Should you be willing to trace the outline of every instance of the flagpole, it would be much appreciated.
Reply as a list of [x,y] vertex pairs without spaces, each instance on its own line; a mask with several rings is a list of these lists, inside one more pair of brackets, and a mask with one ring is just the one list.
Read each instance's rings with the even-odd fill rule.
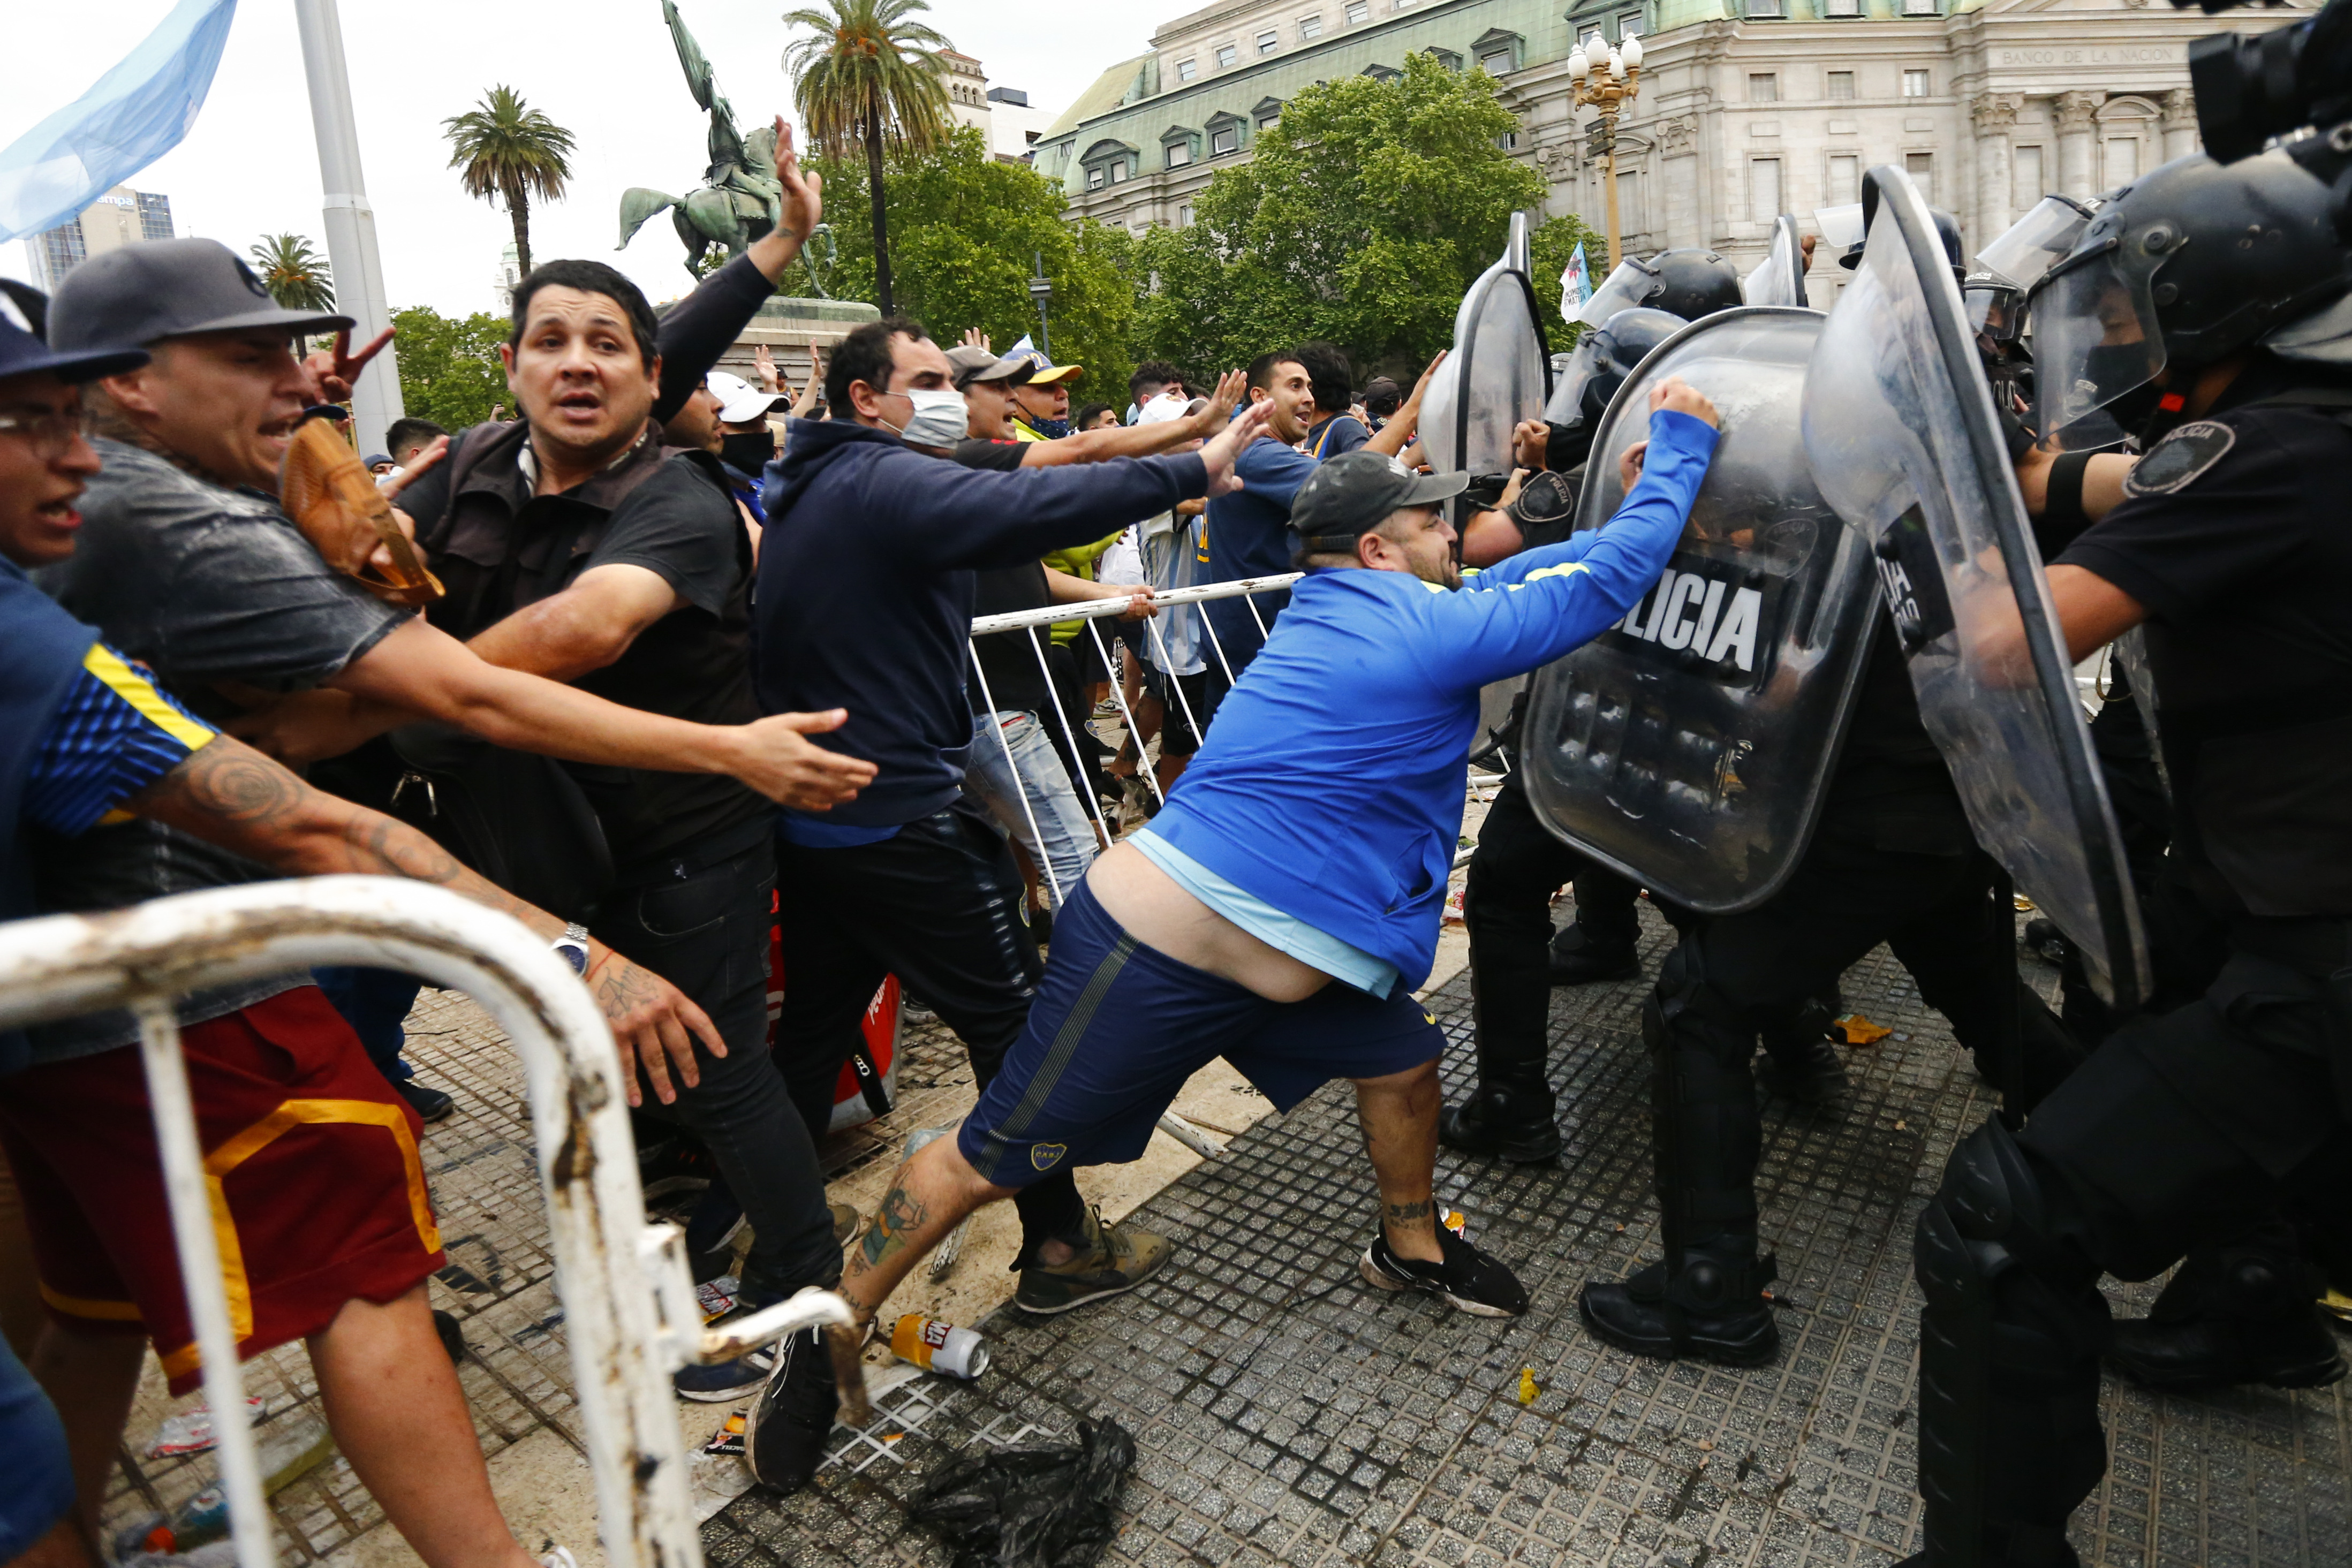
[[[365,191],[336,0],[294,0],[305,65],[324,193],[324,225],[339,312],[354,318],[353,344],[362,344],[391,325],[372,210]],[[362,454],[384,450],[388,425],[404,415],[394,346],[390,346],[362,371],[353,390],[352,413],[357,443]]]

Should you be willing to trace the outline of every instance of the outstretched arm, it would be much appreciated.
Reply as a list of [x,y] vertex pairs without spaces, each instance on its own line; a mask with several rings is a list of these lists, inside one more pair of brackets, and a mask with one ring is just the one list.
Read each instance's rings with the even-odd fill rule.
[[[512,917],[551,941],[564,931],[564,922],[511,895],[462,865],[437,843],[403,822],[310,788],[297,776],[227,736],[216,736],[167,774],[124,802],[125,808],[294,876],[352,873],[402,877],[439,885]],[[698,1081],[691,1037],[699,1036],[714,1055],[725,1056],[726,1046],[703,1011],[664,980],[593,940],[585,979],[625,1052],[634,1052],[664,1103],[675,1100],[668,1063],[689,1086]],[[628,1094],[633,1105],[641,1100],[633,1072]]]
[[1652,434],[1639,480],[1604,528],[1514,557],[1474,580],[1480,591],[1454,596],[1442,607],[1439,623],[1446,643],[1434,655],[1450,678],[1475,685],[1536,668],[1600,634],[1656,581],[1682,532],[1717,442],[1716,411],[1702,394],[1673,377],[1653,392]]
[[1083,432],[1053,441],[1029,443],[1023,448],[1021,467],[1034,467],[1102,461],[1116,457],[1156,455],[1192,442],[1206,440],[1223,428],[1246,389],[1246,373],[1237,371],[1225,373],[1204,410],[1185,419]]

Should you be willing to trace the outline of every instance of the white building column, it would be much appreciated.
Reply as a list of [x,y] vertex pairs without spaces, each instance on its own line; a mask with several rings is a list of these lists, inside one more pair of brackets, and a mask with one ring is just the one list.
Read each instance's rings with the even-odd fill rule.
[[2058,190],[2067,195],[2084,200],[2095,194],[2095,112],[2104,100],[2105,94],[2088,91],[2072,91],[2056,96],[2055,115],[2058,131],[2059,176]]
[[2011,132],[2023,100],[2021,95],[1986,94],[1974,99],[1969,107],[1975,131],[1976,204],[1967,226],[1968,243],[1972,251],[1982,247],[2008,228],[2012,221],[2010,210],[2011,174]]
[[2193,92],[2189,89],[2177,88],[2168,92],[2163,99],[2161,123],[2163,159],[2167,162],[2198,152],[2199,139]]

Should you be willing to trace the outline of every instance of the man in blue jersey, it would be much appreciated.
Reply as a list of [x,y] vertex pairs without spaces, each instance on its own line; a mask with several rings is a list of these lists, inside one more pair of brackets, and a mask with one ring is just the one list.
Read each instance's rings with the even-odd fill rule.
[[915,1260],[968,1212],[1076,1164],[1134,1160],[1185,1079],[1221,1053],[1286,1111],[1332,1077],[1353,1080],[1381,1197],[1382,1223],[1360,1263],[1366,1281],[1385,1290],[1428,1291],[1478,1315],[1517,1316],[1528,1300],[1508,1267],[1435,1222],[1432,1196],[1443,1033],[1412,995],[1432,967],[1482,685],[1549,662],[1608,628],[1656,580],[1678,537],[1716,445],[1715,409],[1686,383],[1670,379],[1654,391],[1645,464],[1612,523],[1464,579],[1438,503],[1462,492],[1466,476],[1419,477],[1382,453],[1357,452],[1327,463],[1300,489],[1291,512],[1294,557],[1307,571],[1274,635],[1235,688],[1180,787],[1150,826],[1098,859],[1057,920],[1051,960],[1020,1039],[955,1139],[934,1141],[899,1171],[845,1273],[841,1291],[869,1319]]

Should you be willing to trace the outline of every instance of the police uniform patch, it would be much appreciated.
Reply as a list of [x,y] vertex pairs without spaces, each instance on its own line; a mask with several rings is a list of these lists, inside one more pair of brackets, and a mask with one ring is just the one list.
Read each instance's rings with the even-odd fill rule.
[[2177,493],[2203,475],[2232,449],[2236,433],[2226,424],[2208,420],[2186,423],[2163,439],[2133,466],[2123,482],[2127,495],[2142,497]]

